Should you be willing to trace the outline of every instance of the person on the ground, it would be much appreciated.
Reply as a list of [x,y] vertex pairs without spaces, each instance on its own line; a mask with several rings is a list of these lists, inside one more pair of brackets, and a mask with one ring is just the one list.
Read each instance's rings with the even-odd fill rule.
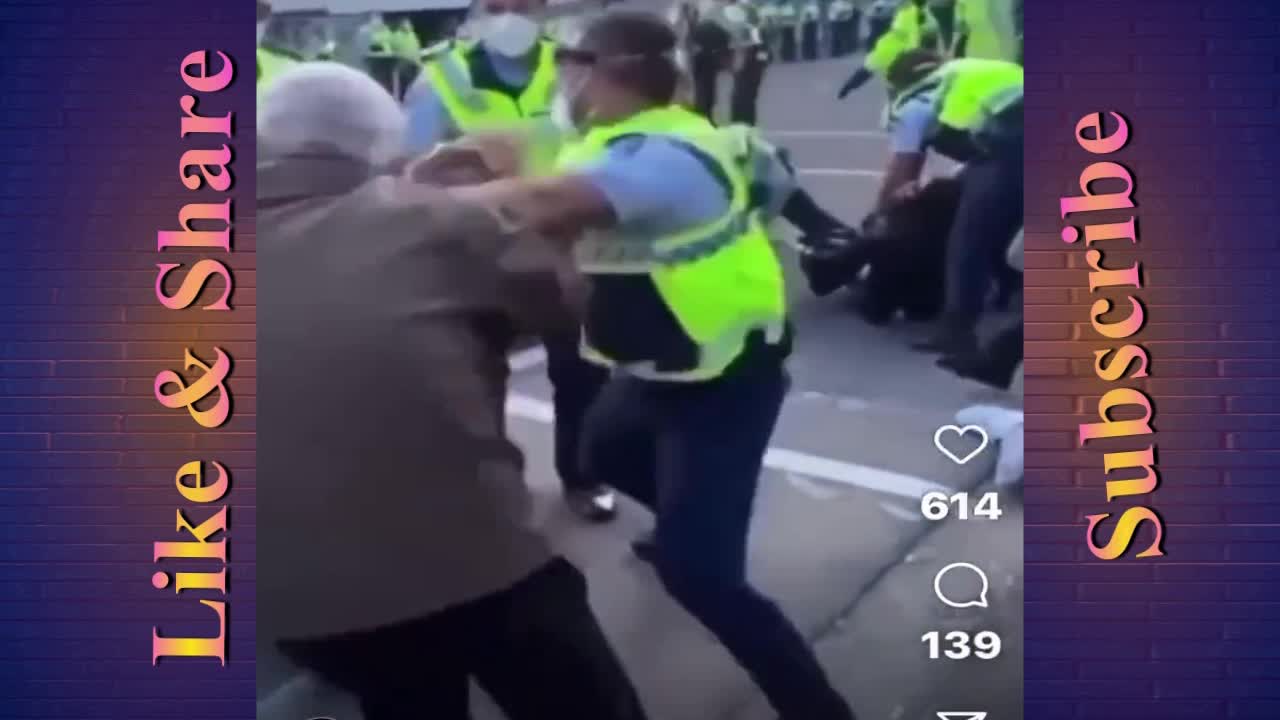
[[592,22],[576,47],[560,49],[561,89],[582,139],[565,147],[554,174],[539,178],[508,178],[479,187],[467,196],[494,206],[516,226],[533,228],[572,244],[590,284],[582,354],[614,374],[590,411],[584,453],[588,466],[655,512],[653,542],[636,544],[637,553],[651,560],[670,594],[726,646],[785,720],[851,720],[852,712],[830,683],[808,643],[777,607],[749,583],[746,572],[747,538],[762,462],[788,385],[785,363],[791,344],[782,267],[755,205],[741,158],[748,153],[744,133],[714,127],[705,117],[671,103],[678,76],[673,58],[676,39],[669,26],[651,14],[612,13]]
[[521,452],[505,433],[506,354],[516,335],[574,326],[572,263],[556,246],[513,232],[489,212],[456,198],[456,189],[421,184],[435,176],[442,183],[476,182],[491,175],[488,163],[426,169],[401,178],[381,171],[404,150],[405,119],[397,102],[365,74],[338,63],[312,63],[284,73],[259,104],[258,266],[264,280],[259,296],[259,470],[270,479],[257,489],[258,630],[293,663],[358,698],[365,720],[399,720],[409,715],[440,720],[469,719],[468,679],[478,681],[512,720],[570,719],[643,720],[646,713],[592,612],[583,574],[553,551],[534,523]]
[[888,82],[894,95],[889,114],[891,156],[878,194],[876,211],[885,206],[894,195],[909,194],[916,190],[929,150],[965,165],[959,174],[963,185],[959,206],[947,241],[946,306],[936,332],[916,349],[948,353],[964,352],[976,344],[975,327],[989,291],[994,270],[1022,223],[1023,189],[1022,68],[1014,63],[995,60],[961,59],[946,61],[935,53],[917,49],[903,54],[889,69]]
[[[549,149],[535,148],[534,155],[549,163],[554,155],[558,138],[544,131],[550,127],[551,101],[558,83],[554,42],[544,36],[534,15],[545,7],[545,0],[479,0],[472,23],[477,41],[455,40],[445,44],[427,58],[424,70],[405,96],[405,105],[410,121],[410,148],[424,152],[439,143],[467,134],[517,130],[532,132],[548,144]],[[574,329],[543,338],[555,414],[555,461],[568,507],[578,516],[591,522],[606,522],[616,515],[616,499],[603,478],[588,477],[579,467],[579,443],[585,411],[605,381],[608,374],[578,357],[578,330]]]

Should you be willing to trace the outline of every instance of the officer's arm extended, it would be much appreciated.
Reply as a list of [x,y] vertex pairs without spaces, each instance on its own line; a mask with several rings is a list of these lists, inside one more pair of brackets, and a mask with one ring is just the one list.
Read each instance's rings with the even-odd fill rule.
[[695,225],[718,216],[728,205],[727,194],[698,158],[686,149],[660,139],[636,138],[634,142],[618,142],[596,163],[551,177],[536,179],[515,178],[495,181],[475,188],[462,188],[462,194],[501,208],[501,212],[519,226],[571,242],[577,239],[583,230],[612,228],[622,225],[633,227],[653,227],[656,239],[662,226]]
[[424,72],[419,74],[404,96],[403,104],[408,120],[408,132],[407,143],[409,152],[423,152],[442,142],[449,140],[455,133],[448,111]]
[[924,167],[926,146],[930,135],[937,123],[937,115],[933,104],[926,97],[903,105],[891,129],[891,154],[877,199],[876,210],[883,210],[896,193],[919,179]]

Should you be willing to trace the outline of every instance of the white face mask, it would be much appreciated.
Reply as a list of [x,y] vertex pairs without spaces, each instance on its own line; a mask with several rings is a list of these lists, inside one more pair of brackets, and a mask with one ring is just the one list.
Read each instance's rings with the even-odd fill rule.
[[262,42],[266,32],[267,26],[267,21],[257,23],[256,28],[256,44],[260,45]]
[[538,39],[540,28],[538,24],[526,16],[513,13],[503,13],[483,19],[479,31],[479,38],[485,48],[501,56],[512,58],[523,57],[533,48]]

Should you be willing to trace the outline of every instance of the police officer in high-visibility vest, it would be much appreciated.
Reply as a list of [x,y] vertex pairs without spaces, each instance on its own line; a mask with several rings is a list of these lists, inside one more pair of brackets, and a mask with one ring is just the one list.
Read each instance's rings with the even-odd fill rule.
[[582,340],[582,355],[614,372],[589,416],[584,450],[590,467],[654,511],[657,525],[651,541],[636,544],[637,554],[653,563],[661,581],[674,598],[709,630],[747,671],[782,717],[791,720],[851,720],[853,714],[828,680],[807,642],[775,605],[747,582],[746,553],[752,507],[762,463],[788,384],[784,364],[791,345],[782,267],[759,215],[750,186],[750,145],[737,128],[716,129],[704,116],[671,104],[678,73],[672,60],[676,39],[669,26],[652,14],[614,13],[593,21],[575,47],[560,49],[561,94],[553,116],[582,133],[561,155],[558,172],[543,178],[500,180],[475,189],[473,199],[496,206],[515,224],[572,244],[591,285]]
[[[544,0],[483,0],[472,23],[475,41],[454,40],[438,47],[426,58],[423,71],[408,92],[404,102],[409,119],[410,146],[417,151],[466,134],[550,125],[549,112],[557,81],[554,43],[543,35],[540,25],[532,16],[544,7]],[[585,412],[607,378],[607,373],[578,357],[576,335],[543,338],[555,412],[555,462],[569,508],[580,517],[596,523],[612,519],[616,513],[615,497],[605,484],[608,479],[590,477],[580,466],[579,442]]]
[[863,85],[875,75],[883,79],[890,65],[905,51],[920,48],[946,53],[950,47],[954,13],[953,8],[954,0],[908,0],[895,13],[890,27],[872,45],[861,65],[839,90],[838,97],[842,99]]
[[257,68],[256,86],[259,97],[268,85],[283,72],[301,61],[300,57],[294,53],[285,50],[264,45],[264,39],[271,14],[271,6],[269,2],[260,0],[257,4],[257,48],[256,52]]
[[1023,222],[1023,68],[1017,64],[1001,60],[961,59],[945,61],[935,53],[916,49],[903,54],[890,68],[888,80],[894,96],[888,117],[892,154],[877,201],[881,209],[895,196],[909,196],[916,188],[929,149],[965,165],[960,174],[964,188],[947,242],[946,304],[936,332],[916,349],[948,353],[965,352],[976,343],[975,327],[992,283],[993,272],[1004,259],[1005,251]]
[[467,26],[474,39],[456,39],[438,46],[424,60],[424,71],[406,97],[405,103],[410,119],[410,144],[421,149],[469,133],[513,128],[532,118],[546,118],[556,83],[553,42],[543,36],[541,27],[533,15],[544,7],[545,0],[481,0]]
[[959,57],[1006,60],[1021,63],[1021,20],[1014,0],[955,0],[957,29],[953,55]]
[[416,33],[407,19],[403,20],[394,28],[379,17],[365,29],[361,36],[367,35],[370,43],[365,60],[368,72],[398,100],[403,100],[408,90],[422,70],[420,62],[421,48]]

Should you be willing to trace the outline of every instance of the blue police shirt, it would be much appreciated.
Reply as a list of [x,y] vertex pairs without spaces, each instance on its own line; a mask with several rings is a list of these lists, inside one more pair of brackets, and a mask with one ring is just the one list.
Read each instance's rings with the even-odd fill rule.
[[934,96],[930,92],[907,101],[899,110],[896,120],[889,129],[892,152],[896,154],[922,153],[937,128],[938,122],[938,114]]
[[[424,73],[420,74],[405,95],[404,105],[408,120],[408,151],[413,152],[425,152],[441,142],[456,138],[460,133],[443,102]],[[488,58],[495,72],[505,84],[515,87],[523,87],[530,82],[534,70],[527,59],[513,59],[490,53]],[[476,52],[485,52],[482,46]]]
[[635,136],[621,139],[609,146],[603,156],[579,170],[580,175],[590,182],[607,198],[617,218],[619,228],[631,236],[651,235],[654,239],[700,226],[719,219],[730,207],[730,193],[691,149],[672,139],[656,136]]

